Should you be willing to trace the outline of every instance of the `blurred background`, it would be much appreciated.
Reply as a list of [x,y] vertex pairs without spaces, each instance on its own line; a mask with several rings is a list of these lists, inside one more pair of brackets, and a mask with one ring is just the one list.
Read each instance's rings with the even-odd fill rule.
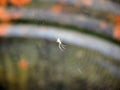
[[[0,90],[120,90],[120,36],[120,0],[0,0]],[[63,51],[59,48],[59,44],[56,42],[57,38],[60,38],[65,48]]]

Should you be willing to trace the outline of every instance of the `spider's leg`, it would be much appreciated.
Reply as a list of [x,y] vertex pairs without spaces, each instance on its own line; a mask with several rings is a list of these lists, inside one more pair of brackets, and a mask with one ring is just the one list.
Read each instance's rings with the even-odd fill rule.
[[63,50],[61,46],[61,44],[59,44],[59,48],[62,52]]
[[64,50],[66,48],[64,46],[66,45],[61,44],[61,46]]
[[62,43],[62,45],[65,49],[66,45]]

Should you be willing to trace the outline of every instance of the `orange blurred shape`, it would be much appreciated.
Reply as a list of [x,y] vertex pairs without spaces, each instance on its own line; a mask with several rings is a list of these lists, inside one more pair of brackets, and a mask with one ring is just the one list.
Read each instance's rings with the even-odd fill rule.
[[28,63],[26,59],[23,58],[18,62],[20,69],[24,70],[27,70],[28,66]]
[[9,0],[11,4],[16,6],[21,7],[30,3],[32,1],[30,0]]
[[9,13],[7,13],[5,9],[6,8],[0,7],[0,21],[9,21],[10,20],[10,16]]
[[83,4],[87,6],[91,6],[92,5],[92,1],[90,0],[82,0]]
[[0,36],[4,36],[6,34],[7,30],[9,27],[9,25],[7,24],[1,24],[0,27]]
[[114,37],[119,40],[120,40],[120,24],[119,24],[115,26],[114,31]]
[[9,0],[0,0],[0,6],[6,6],[7,5],[7,1]]
[[14,19],[15,20],[20,18],[21,14],[17,12],[18,13],[14,13],[10,14],[10,13],[6,11],[4,7],[0,7],[0,21],[5,22],[7,22],[11,20],[12,19]]
[[56,4],[58,5],[54,5],[52,8],[53,12],[58,13],[62,12],[62,5]]
[[120,25],[120,16],[116,16],[115,19],[116,23],[119,23]]
[[103,21],[101,21],[100,24],[99,24],[102,29],[106,29],[107,28],[107,24]]

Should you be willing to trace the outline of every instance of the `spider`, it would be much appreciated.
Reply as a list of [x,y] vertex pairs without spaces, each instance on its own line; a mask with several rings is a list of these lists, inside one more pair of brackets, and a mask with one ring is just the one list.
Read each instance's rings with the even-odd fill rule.
[[62,51],[66,48],[64,46],[63,44],[64,43],[62,43],[60,38],[57,38],[57,41],[56,41],[58,44],[59,49]]

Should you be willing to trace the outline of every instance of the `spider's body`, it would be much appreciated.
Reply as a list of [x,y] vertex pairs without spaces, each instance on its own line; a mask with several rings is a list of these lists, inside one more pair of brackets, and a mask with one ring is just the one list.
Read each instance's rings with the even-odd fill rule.
[[61,40],[59,39],[61,38],[57,38],[57,42],[56,40],[57,43],[62,44]]
[[56,41],[59,45],[58,46],[61,51],[63,51],[64,48],[65,50],[64,46],[61,41],[60,38],[57,38],[57,41]]

